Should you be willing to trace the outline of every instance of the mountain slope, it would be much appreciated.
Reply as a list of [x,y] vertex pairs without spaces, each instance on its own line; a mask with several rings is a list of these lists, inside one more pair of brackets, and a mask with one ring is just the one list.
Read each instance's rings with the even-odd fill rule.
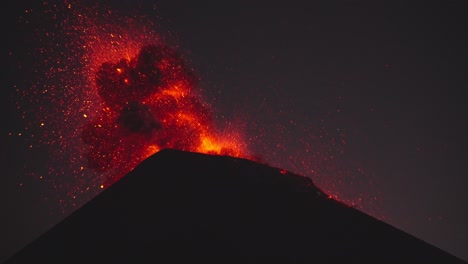
[[168,258],[213,256],[280,256],[286,260],[337,263],[360,261],[387,262],[445,263],[465,263],[455,257],[389,225],[332,199],[315,186],[310,179],[250,161],[228,157],[215,156],[164,149],[146,160],[126,176],[93,199],[11,258],[7,263],[27,263],[31,262],[58,263],[105,261],[110,263],[149,262]]

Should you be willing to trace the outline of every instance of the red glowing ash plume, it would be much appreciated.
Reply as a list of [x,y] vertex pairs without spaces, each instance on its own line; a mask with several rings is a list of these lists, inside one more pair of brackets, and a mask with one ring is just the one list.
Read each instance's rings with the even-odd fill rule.
[[[242,126],[232,126],[228,129],[215,127],[210,104],[203,97],[198,85],[198,77],[174,42],[165,38],[155,24],[144,16],[133,14],[122,14],[102,6],[89,6],[68,2],[56,5],[45,2],[39,7],[25,10],[19,22],[34,31],[35,37],[30,53],[37,63],[32,68],[34,83],[16,88],[19,96],[18,105],[26,124],[24,130],[15,134],[28,140],[31,155],[44,156],[44,169],[31,163],[30,174],[40,181],[51,183],[64,213],[68,207],[79,205],[129,172],[146,158],[164,148],[172,148],[181,150],[248,158],[247,145],[243,139]],[[44,199],[51,199],[49,192]]]
[[113,176],[111,182],[117,180],[124,175],[147,157],[164,148],[171,148],[196,152],[227,155],[238,157],[245,156],[244,143],[236,140],[218,140],[228,138],[222,135],[217,135],[211,115],[210,107],[193,91],[197,79],[176,51],[165,45],[150,45],[142,47],[137,55],[131,58],[118,58],[118,53],[114,62],[104,62],[96,73],[95,83],[98,94],[102,101],[99,116],[85,125],[83,131],[83,140],[90,146],[87,155],[91,168],[101,171],[113,170]]

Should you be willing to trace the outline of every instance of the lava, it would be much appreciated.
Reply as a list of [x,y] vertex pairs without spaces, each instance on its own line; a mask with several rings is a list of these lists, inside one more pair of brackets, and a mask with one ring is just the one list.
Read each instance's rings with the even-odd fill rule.
[[246,152],[242,143],[234,140],[218,140],[218,138],[227,138],[223,135],[217,135],[209,105],[193,92],[196,82],[194,75],[174,49],[161,44],[143,46],[138,54],[133,59],[117,58],[116,62],[104,62],[96,74],[95,83],[99,96],[102,100],[102,109],[99,115],[84,126],[83,131],[83,141],[89,145],[87,156],[91,168],[100,171],[113,170],[113,174],[106,186],[123,176],[147,157],[164,148],[170,148],[188,151],[244,157]]
[[[92,6],[70,2],[56,4],[44,2],[40,7],[25,10],[20,22],[34,31],[34,41],[30,52],[36,63],[32,68],[34,83],[23,88],[17,86],[18,106],[26,123],[24,131],[20,132],[30,146],[31,155],[44,156],[42,150],[50,154],[43,168],[32,167],[29,174],[51,184],[64,213],[87,200],[125,175],[146,158],[164,148],[171,148],[188,151],[248,158],[249,152],[239,125],[228,130],[215,127],[211,105],[203,98],[197,75],[174,44],[158,31],[158,26],[148,19],[137,14],[125,15],[98,5]],[[50,199],[50,194],[44,194],[45,199]]]

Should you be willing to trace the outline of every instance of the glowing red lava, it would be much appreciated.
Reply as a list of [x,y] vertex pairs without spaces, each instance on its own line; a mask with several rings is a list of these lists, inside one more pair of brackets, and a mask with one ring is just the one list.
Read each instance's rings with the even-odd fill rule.
[[[183,60],[173,49],[163,45],[150,45],[142,47],[139,53],[134,57],[129,59],[123,58],[110,62],[103,63],[96,75],[96,85],[99,96],[102,100],[102,109],[97,118],[86,124],[83,130],[83,139],[90,147],[87,154],[90,167],[99,171],[113,170],[112,178],[105,186],[120,178],[130,171],[144,159],[161,149],[168,148],[205,153],[227,155],[237,157],[244,157],[246,152],[244,142],[221,135],[217,136],[209,106],[205,103],[193,92],[196,81],[193,72],[188,69]],[[223,142],[217,139],[224,138]]]
[[247,145],[239,128],[232,130],[219,130],[215,127],[210,104],[204,100],[197,86],[197,77],[177,49],[157,33],[157,26],[147,19],[138,15],[126,16],[109,9],[96,6],[90,7],[68,2],[60,5],[44,3],[41,10],[25,10],[25,15],[21,19],[26,25],[40,20],[43,25],[35,28],[39,47],[32,52],[38,63],[35,67],[37,79],[31,88],[18,89],[20,97],[18,104],[27,123],[24,134],[28,138],[31,150],[48,147],[51,157],[48,161],[46,174],[35,168],[32,174],[51,183],[55,190],[63,211],[67,212],[67,207],[79,205],[126,174],[146,158],[164,148],[172,148],[189,151],[248,158]]

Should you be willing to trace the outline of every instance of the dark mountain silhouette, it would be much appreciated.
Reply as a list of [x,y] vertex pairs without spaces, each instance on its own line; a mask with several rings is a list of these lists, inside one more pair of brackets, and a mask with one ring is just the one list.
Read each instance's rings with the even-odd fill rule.
[[461,260],[429,244],[359,211],[332,199],[315,186],[310,179],[247,160],[171,150],[163,150],[146,160],[126,176],[104,191],[8,260],[7,263],[129,263],[149,263],[170,258],[189,258],[194,261],[203,256],[218,257],[222,260],[248,256],[273,256],[283,262],[336,263],[378,263],[386,262],[405,263],[466,263]]

